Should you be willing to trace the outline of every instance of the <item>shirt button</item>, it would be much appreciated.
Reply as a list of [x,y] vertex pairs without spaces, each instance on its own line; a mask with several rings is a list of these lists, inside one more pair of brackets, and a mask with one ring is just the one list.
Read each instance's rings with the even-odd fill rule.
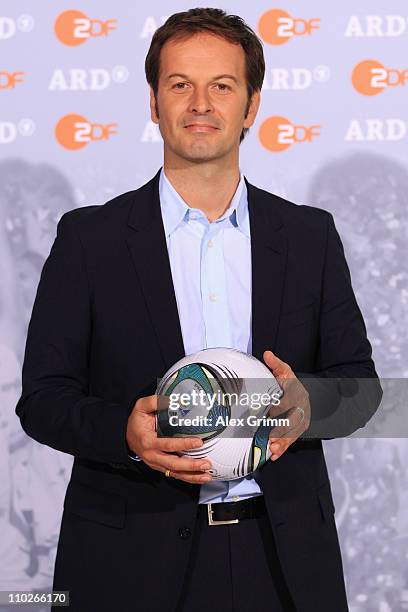
[[210,301],[215,302],[217,301],[217,295],[212,293],[210,293],[209,296]]
[[214,246],[214,242],[210,239],[208,242],[208,247],[210,248]]
[[239,496],[235,495],[232,497],[232,499],[234,502],[239,501]]
[[186,527],[182,527],[180,528],[179,529],[179,534],[180,538],[185,540],[191,537],[191,532],[190,528]]

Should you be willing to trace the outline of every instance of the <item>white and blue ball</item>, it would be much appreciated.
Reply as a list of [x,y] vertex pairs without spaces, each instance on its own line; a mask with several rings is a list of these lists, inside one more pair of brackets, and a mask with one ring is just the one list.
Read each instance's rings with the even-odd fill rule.
[[[244,477],[263,465],[270,457],[268,440],[272,425],[254,424],[254,418],[248,420],[248,416],[257,416],[257,422],[267,415],[271,406],[282,393],[278,383],[273,375],[265,365],[253,356],[234,349],[226,348],[209,348],[184,357],[169,369],[159,383],[156,392],[160,396],[167,396],[167,400],[179,397],[179,402],[171,402],[166,410],[159,410],[156,416],[156,429],[160,435],[180,437],[200,437],[204,442],[202,447],[182,453],[195,458],[210,460],[212,466],[210,472],[215,480],[232,480]],[[260,397],[261,393],[264,400],[263,405],[254,409],[243,400],[247,398]],[[264,403],[268,394],[270,398],[269,406]],[[205,401],[193,402],[198,396]],[[183,424],[187,419],[191,419],[192,424]],[[240,425],[236,425],[236,419],[241,419]],[[213,397],[212,403],[205,398]]]

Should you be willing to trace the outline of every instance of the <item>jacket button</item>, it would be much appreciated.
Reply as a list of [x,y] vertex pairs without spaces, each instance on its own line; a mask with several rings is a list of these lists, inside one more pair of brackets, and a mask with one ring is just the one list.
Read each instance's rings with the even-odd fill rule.
[[186,527],[182,527],[180,528],[179,529],[179,534],[180,538],[185,540],[186,539],[190,538],[191,534],[191,532],[190,528]]

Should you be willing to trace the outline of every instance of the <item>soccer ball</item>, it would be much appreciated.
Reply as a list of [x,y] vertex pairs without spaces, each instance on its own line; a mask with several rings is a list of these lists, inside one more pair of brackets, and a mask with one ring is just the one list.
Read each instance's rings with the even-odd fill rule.
[[181,454],[201,459],[207,458],[213,466],[209,471],[215,480],[233,480],[246,476],[265,463],[270,457],[268,442],[269,434],[273,426],[272,419],[266,416],[271,406],[278,404],[282,391],[274,376],[266,366],[253,356],[231,348],[209,348],[184,357],[173,365],[159,382],[156,391],[159,398],[159,408],[156,414],[156,430],[160,436],[173,437],[200,437],[204,442],[201,448],[186,451]]

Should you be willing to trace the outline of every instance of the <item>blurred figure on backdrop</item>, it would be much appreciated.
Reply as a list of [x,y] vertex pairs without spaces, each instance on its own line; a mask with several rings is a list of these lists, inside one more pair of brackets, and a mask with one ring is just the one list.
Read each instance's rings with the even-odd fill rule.
[[366,308],[368,325],[375,339],[376,350],[381,357],[381,375],[389,378],[408,377],[408,169],[401,162],[381,154],[366,151],[335,158],[321,167],[311,179],[306,199],[334,212],[343,238],[345,250],[350,259],[350,266],[356,293],[361,300],[362,308]]
[[[375,416],[375,438],[349,439],[339,442],[326,445],[326,457],[332,473],[334,493],[339,505],[337,520],[348,571],[348,589],[351,605],[356,612],[369,610],[385,612],[408,608],[408,573],[406,569],[408,552],[407,499],[408,478],[407,467],[408,455],[407,434],[408,428],[406,379],[408,375],[408,169],[396,160],[381,154],[366,151],[335,158],[320,168],[310,180],[307,199],[334,212],[344,240],[345,250],[349,258],[354,287],[368,313],[367,319],[381,363],[381,375],[390,379],[383,381],[384,395],[382,409]],[[384,438],[385,431],[392,435],[405,437]]]
[[68,182],[58,170],[47,164],[32,164],[24,160],[13,158],[0,162],[0,277],[2,281],[0,300],[0,396],[2,451],[0,494],[2,501],[0,551],[0,579],[3,589],[36,589],[47,588],[51,585],[60,518],[60,511],[72,461],[71,457],[42,446],[27,436],[22,429],[14,409],[21,387],[21,367],[28,324],[42,267],[56,233],[56,225],[63,213],[74,207],[72,190]]

